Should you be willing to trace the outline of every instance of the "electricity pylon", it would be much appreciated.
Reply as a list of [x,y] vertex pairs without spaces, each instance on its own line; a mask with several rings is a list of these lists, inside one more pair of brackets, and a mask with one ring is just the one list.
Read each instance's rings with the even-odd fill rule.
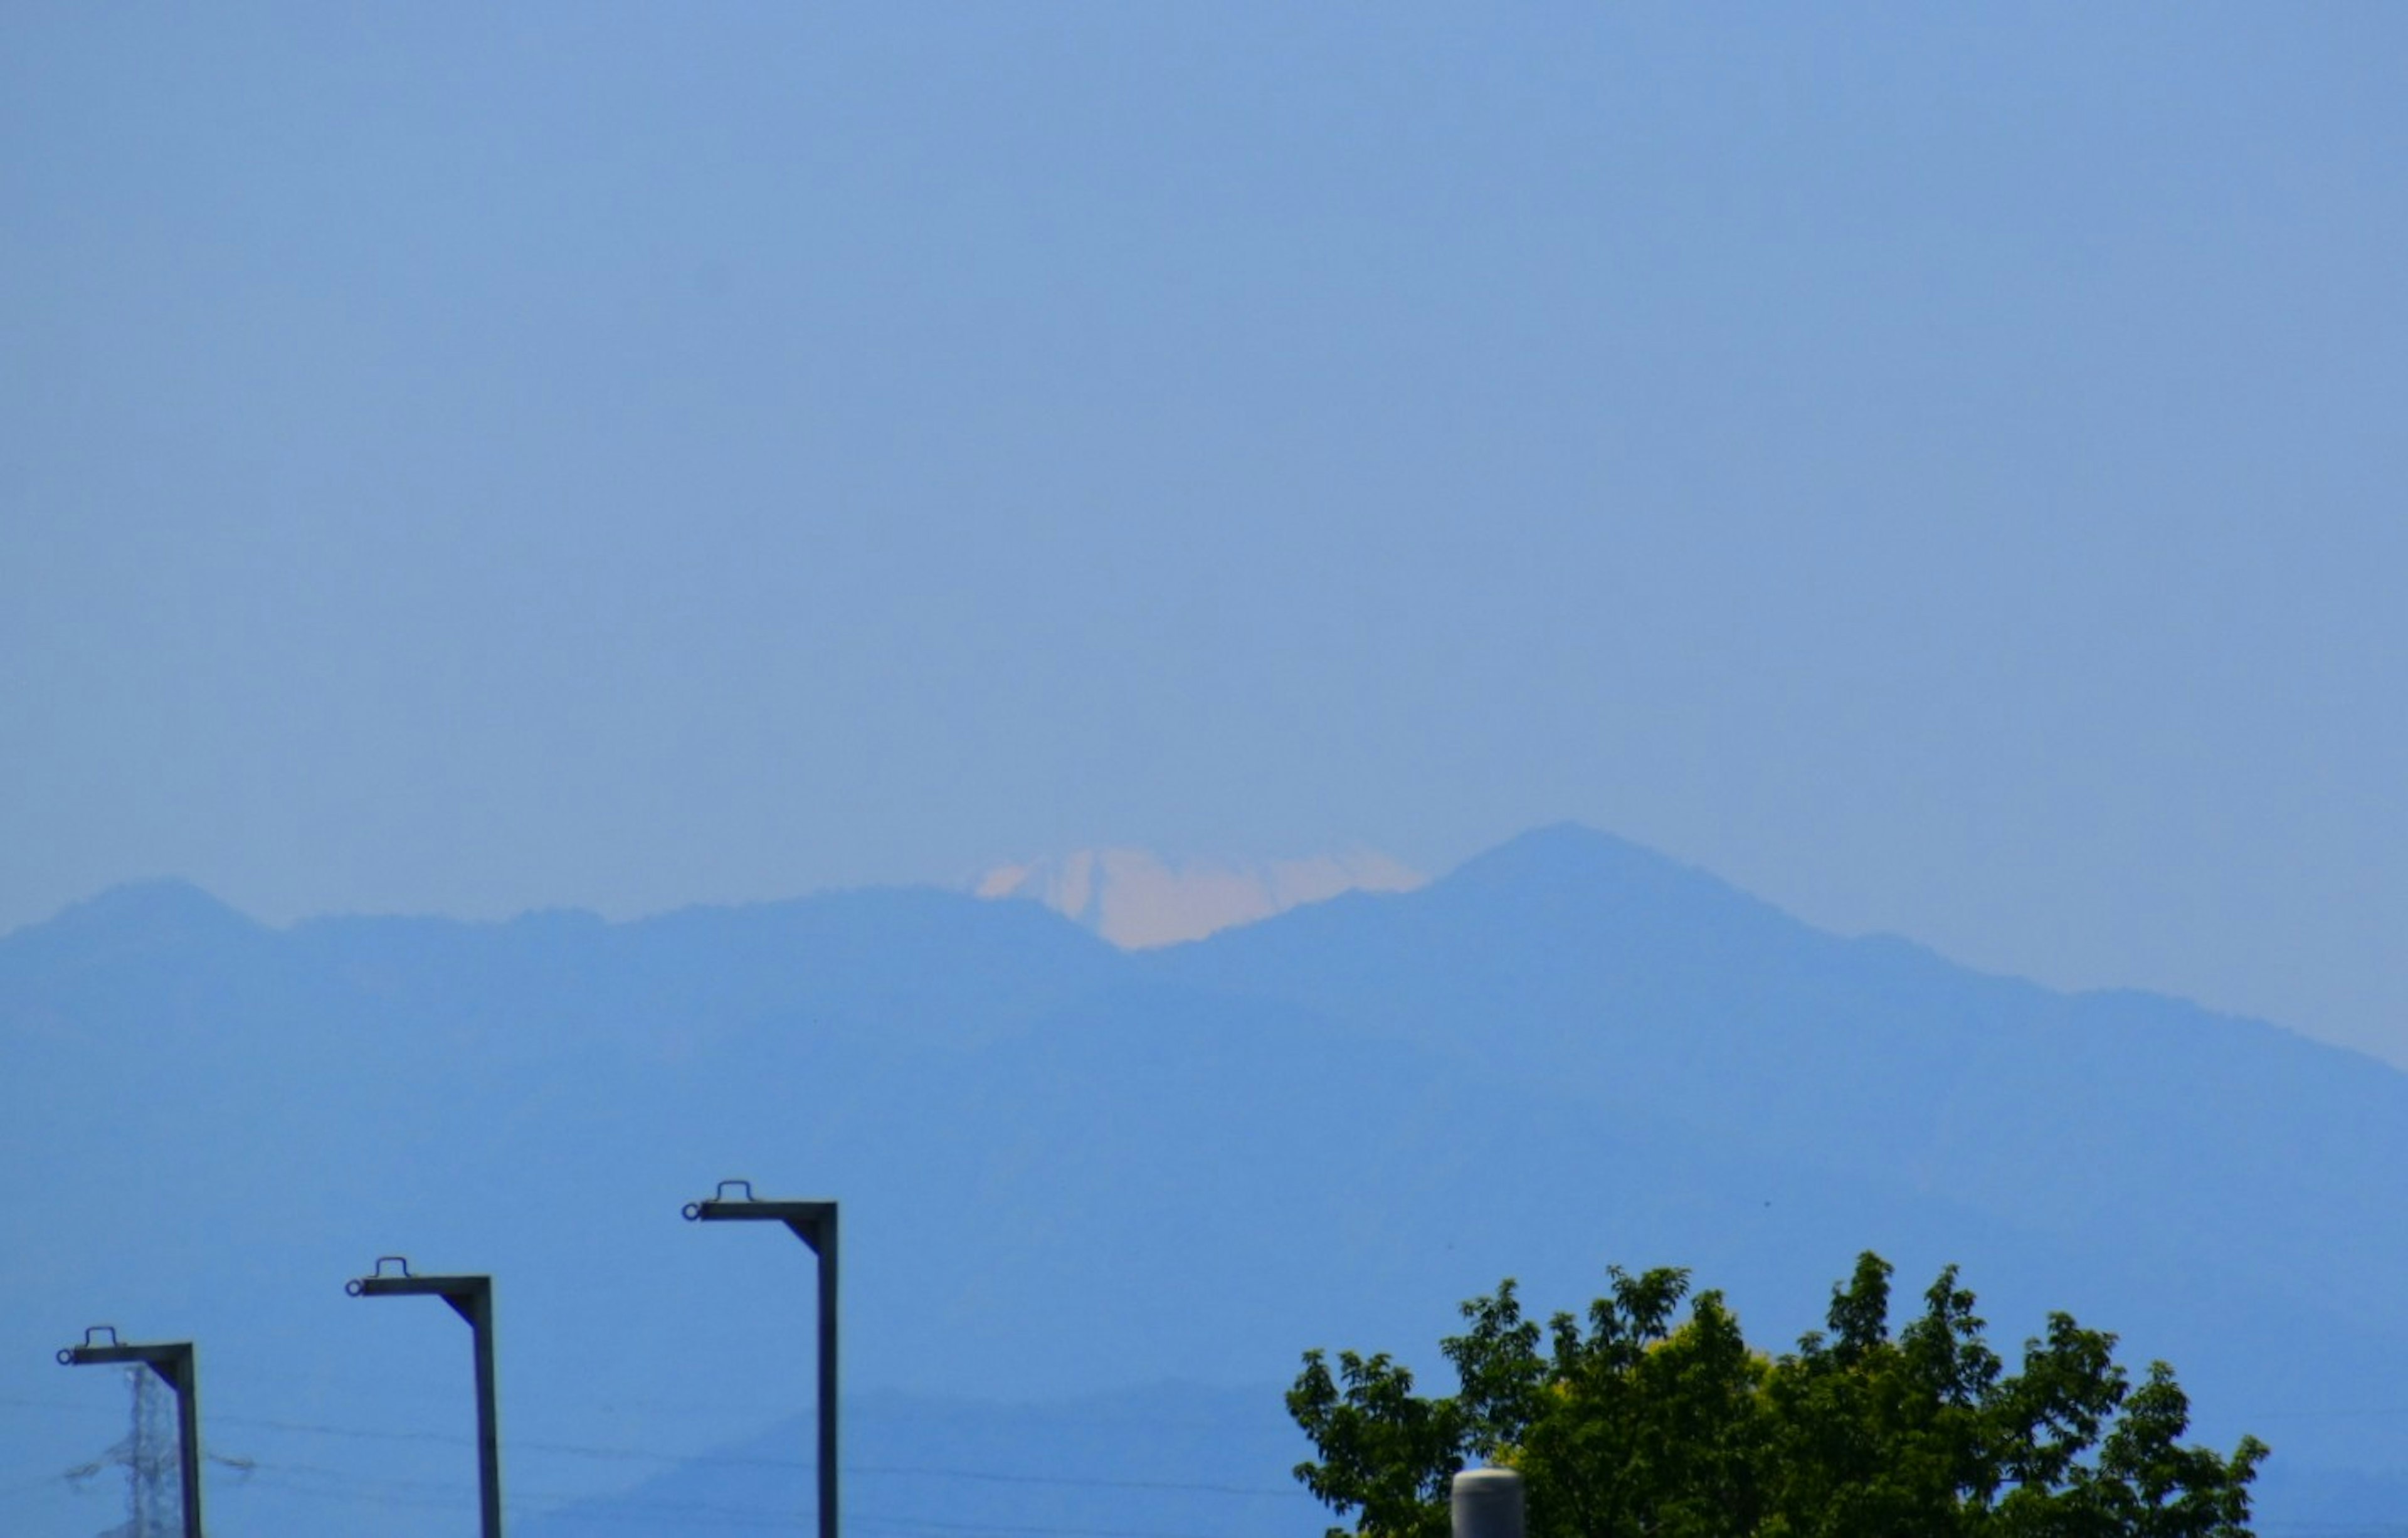
[[[174,1397],[150,1368],[136,1364],[125,1371],[130,1391],[130,1424],[125,1436],[93,1460],[65,1472],[68,1482],[81,1487],[115,1469],[123,1471],[126,1483],[126,1520],[95,1538],[167,1538],[183,1527],[180,1436],[175,1425]],[[211,1454],[208,1460],[247,1474],[255,1466],[251,1460]]]
[[178,1437],[169,1423],[168,1399],[148,1367],[133,1367],[125,1374],[131,1388],[131,1423],[126,1436],[93,1460],[67,1472],[68,1480],[79,1485],[93,1480],[111,1469],[123,1469],[126,1481],[126,1521],[97,1538],[165,1538],[181,1524],[180,1463]]

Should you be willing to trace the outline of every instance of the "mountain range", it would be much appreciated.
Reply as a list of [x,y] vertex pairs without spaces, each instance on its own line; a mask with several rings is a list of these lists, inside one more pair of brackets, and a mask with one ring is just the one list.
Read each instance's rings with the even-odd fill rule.
[[[2122,1335],[2128,1362],[2173,1361],[2206,1440],[2272,1442],[2263,1529],[2386,1517],[2408,1505],[2408,1334],[2395,1299],[2408,1236],[2392,1194],[2408,1157],[2408,1077],[2372,1060],[2155,994],[2059,992],[1961,968],[1904,940],[1824,934],[1706,874],[1607,835],[1570,826],[1526,834],[1415,891],[1345,893],[1186,945],[1121,950],[1046,907],[929,890],[872,890],[618,923],[548,912],[500,924],[336,918],[269,930],[181,884],[122,889],[0,940],[0,1528],[68,1533],[107,1526],[105,1502],[64,1494],[50,1476],[122,1432],[122,1390],[49,1361],[87,1323],[202,1341],[212,1444],[257,1461],[249,1483],[218,1477],[242,1532],[402,1532],[467,1484],[466,1333],[442,1310],[345,1299],[339,1284],[386,1254],[496,1275],[512,1500],[547,1535],[684,1531],[678,1503],[747,1457],[809,1403],[810,1267],[791,1238],[686,1228],[676,1210],[724,1176],[844,1203],[846,1377],[867,1417],[852,1456],[884,1468],[945,1468],[903,1494],[859,1477],[847,1525],[953,1531],[1025,1528],[1028,1479],[1086,1480],[1078,1524],[1130,1531],[1317,1531],[1310,1502],[1160,1515],[1156,1485],[1286,1489],[1277,1394],[1308,1346],[1393,1350],[1443,1382],[1435,1346],[1459,1302],[1512,1275],[1538,1309],[1580,1308],[1616,1265],[1683,1264],[1730,1299],[1757,1344],[1776,1348],[1808,1328],[1860,1248],[1896,1260],[1904,1295],[1955,1261],[2008,1350],[2060,1308]],[[1120,1422],[1220,1429],[1079,1445],[1061,1427],[1117,1394],[1143,1398]],[[1110,1511],[1111,1467],[1145,1464]]]

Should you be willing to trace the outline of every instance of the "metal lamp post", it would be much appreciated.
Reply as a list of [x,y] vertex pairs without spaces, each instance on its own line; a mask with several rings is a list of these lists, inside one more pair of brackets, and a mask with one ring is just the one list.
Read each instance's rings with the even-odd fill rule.
[[[122,1344],[113,1326],[95,1326],[86,1330],[83,1343],[59,1351],[56,1358],[62,1365],[138,1364],[148,1367],[173,1389],[178,1401],[182,1538],[202,1538],[199,1435],[195,1355],[193,1343]],[[93,1337],[106,1331],[107,1344],[95,1344]]]
[[[502,1530],[493,1323],[492,1278],[485,1275],[411,1275],[405,1257],[380,1257],[372,1275],[347,1282],[345,1291],[354,1297],[433,1295],[440,1298],[471,1327],[473,1334],[477,1404],[481,1538],[500,1538]],[[384,1274],[388,1263],[398,1265],[398,1275]]]
[[[722,1180],[712,1198],[688,1204],[681,1210],[687,1221],[781,1221],[815,1253],[818,1261],[817,1457],[820,1538],[838,1538],[838,1203],[831,1201],[767,1201],[756,1199],[748,1180]],[[741,1199],[729,1199],[730,1188],[741,1188]]]

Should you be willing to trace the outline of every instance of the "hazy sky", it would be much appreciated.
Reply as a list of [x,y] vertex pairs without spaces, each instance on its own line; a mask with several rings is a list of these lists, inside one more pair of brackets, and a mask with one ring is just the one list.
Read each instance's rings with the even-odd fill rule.
[[650,908],[964,873],[990,862],[1105,843],[1258,856],[1367,845],[1438,868],[1532,823],[1575,817],[1705,864],[1823,924],[1903,932],[1968,960],[2058,982],[2155,985],[2408,1058],[2408,10],[2390,6],[1895,7],[1243,6],[119,7],[18,3],[0,78],[0,927],[131,878],[176,873],[271,919],[332,909]]

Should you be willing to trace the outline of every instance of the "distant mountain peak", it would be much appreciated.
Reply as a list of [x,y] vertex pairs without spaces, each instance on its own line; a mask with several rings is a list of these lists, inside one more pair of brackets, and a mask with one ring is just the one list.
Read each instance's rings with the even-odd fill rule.
[[1613,833],[1571,819],[1536,827],[1516,834],[1469,861],[1464,869],[1493,862],[1525,864],[1536,862],[1640,862],[1689,869],[1665,853]]
[[204,927],[258,929],[258,920],[178,876],[165,876],[157,881],[132,881],[85,899],[58,914],[58,922],[87,924],[140,924],[144,927]]
[[1122,847],[1082,851],[990,869],[969,885],[980,898],[1038,900],[1125,949],[1145,948],[1185,942],[1351,891],[1402,892],[1425,886],[1427,878],[1390,857],[1369,849],[1273,861],[1170,860],[1143,849]]
[[1527,831],[1470,859],[1443,878],[1446,884],[1491,887],[1546,885],[1612,886],[1661,891],[1684,890],[1700,896],[1713,894],[1762,908],[1770,904],[1706,870],[1642,844],[1576,822],[1565,821]]
[[64,909],[44,925],[66,932],[106,932],[138,934],[152,939],[172,936],[199,936],[259,931],[260,923],[191,882],[180,878],[164,878],[118,885]]

